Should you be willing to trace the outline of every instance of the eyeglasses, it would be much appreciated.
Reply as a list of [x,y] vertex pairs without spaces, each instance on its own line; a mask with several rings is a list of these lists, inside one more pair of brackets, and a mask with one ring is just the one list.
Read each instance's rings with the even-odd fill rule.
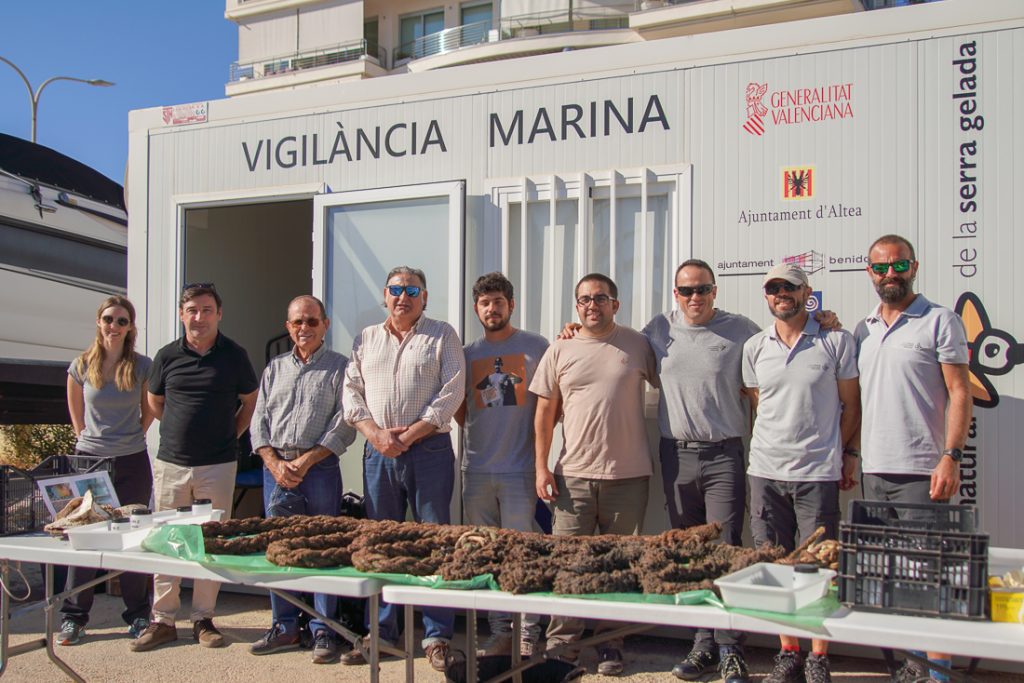
[[885,263],[880,262],[870,264],[871,270],[876,274],[881,275],[885,275],[888,271],[890,267],[897,273],[908,272],[913,261],[909,259],[902,259],[896,261]]
[[603,306],[617,299],[604,294],[600,294],[595,296],[584,295],[577,298],[576,303],[580,306],[586,306],[592,303],[596,304],[599,306]]
[[786,281],[784,282],[771,282],[765,285],[764,286],[764,290],[767,295],[777,295],[780,291],[784,291],[788,293],[794,292],[800,289],[801,285],[795,284]]
[[716,285],[713,284],[702,284],[694,287],[684,286],[676,287],[675,290],[680,296],[688,298],[696,294],[703,295],[707,295],[711,293]]
[[214,282],[196,282],[194,283],[187,283],[183,285],[182,290],[183,292],[187,290],[194,289],[208,289],[212,290],[216,289]]
[[390,295],[394,297],[400,297],[404,291],[410,298],[415,298],[419,296],[421,289],[419,286],[407,285],[388,285],[387,288]]
[[319,328],[321,322],[320,318],[310,317],[308,318],[303,318],[287,321],[287,325],[291,328],[297,330],[301,328],[304,324],[311,329]]
[[110,325],[115,323],[120,327],[125,327],[130,326],[131,322],[128,318],[124,317],[116,317],[109,315],[101,315],[101,321],[105,324]]

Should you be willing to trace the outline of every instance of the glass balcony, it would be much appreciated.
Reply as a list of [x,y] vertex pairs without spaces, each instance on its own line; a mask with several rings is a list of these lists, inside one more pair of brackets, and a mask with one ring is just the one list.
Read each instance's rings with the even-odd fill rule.
[[339,64],[360,59],[365,56],[375,59],[383,67],[386,62],[386,51],[364,39],[300,53],[262,59],[255,62],[243,63],[236,62],[231,64],[229,79],[231,83],[252,79],[256,79],[319,67]]
[[396,65],[406,61],[444,53],[466,46],[487,42],[491,26],[491,21],[481,21],[447,29],[424,36],[403,44],[394,49],[392,63]]
[[640,1],[625,4],[605,5],[600,7],[572,8],[506,17],[502,18],[500,24],[500,39],[520,38],[539,35],[583,31],[618,29],[629,28],[629,14],[640,9]]

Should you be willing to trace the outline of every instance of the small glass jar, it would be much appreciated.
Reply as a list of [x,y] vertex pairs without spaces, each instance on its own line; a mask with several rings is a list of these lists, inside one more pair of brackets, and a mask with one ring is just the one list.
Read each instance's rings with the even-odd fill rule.
[[130,518],[130,527],[133,529],[145,528],[153,525],[153,514],[151,510],[147,508],[141,508],[143,509],[138,509],[131,513]]
[[193,501],[192,510],[193,514],[211,514],[213,510],[212,500],[207,498],[202,499],[197,499]]
[[193,514],[193,508],[190,504],[185,506],[181,506],[176,508],[176,517],[182,517],[189,516]]
[[109,531],[125,531],[131,528],[129,518],[121,517],[117,517],[110,520],[109,527]]

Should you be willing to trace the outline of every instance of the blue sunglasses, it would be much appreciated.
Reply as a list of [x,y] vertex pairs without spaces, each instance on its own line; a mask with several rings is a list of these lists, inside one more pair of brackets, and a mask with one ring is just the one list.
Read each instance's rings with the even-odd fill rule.
[[400,285],[388,285],[387,288],[390,295],[394,297],[400,297],[404,291],[410,298],[415,298],[419,296],[421,289],[419,286],[407,285],[404,286]]

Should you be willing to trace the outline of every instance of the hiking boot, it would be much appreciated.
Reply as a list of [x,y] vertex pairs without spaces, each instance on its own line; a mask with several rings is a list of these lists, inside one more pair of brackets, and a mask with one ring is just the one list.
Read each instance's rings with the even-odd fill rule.
[[432,667],[435,671],[444,672],[446,662],[449,652],[449,644],[444,641],[436,641],[427,645],[424,649],[427,659]]
[[193,638],[199,642],[203,647],[214,648],[224,647],[226,644],[224,637],[214,625],[211,618],[199,619],[193,623]]
[[806,683],[832,683],[829,661],[826,655],[811,653],[806,659],[804,665],[804,675]]
[[85,635],[85,626],[68,619],[62,621],[60,630],[56,635],[56,645],[69,646],[78,644]]
[[775,657],[775,664],[773,670],[764,678],[762,683],[804,683],[803,658],[799,652],[782,650]]
[[724,683],[749,683],[750,681],[748,669],[743,656],[740,650],[734,647],[722,646],[719,653],[720,661],[719,668],[719,672]]
[[254,642],[249,645],[249,652],[254,655],[263,655],[300,648],[300,638],[298,633],[289,634],[281,624],[274,624],[260,639]]
[[894,683],[917,683],[920,681],[926,681],[930,680],[930,672],[917,663],[906,659],[890,680]]
[[694,646],[685,658],[673,667],[672,674],[679,679],[691,681],[697,680],[714,669],[719,663],[718,653],[710,649]]
[[499,632],[493,633],[477,648],[477,657],[503,655],[511,655],[514,642],[513,634],[510,631],[506,632]]
[[538,642],[524,637],[520,643],[520,657],[523,659],[528,659],[533,657],[538,652],[539,648]]
[[312,654],[312,662],[316,664],[327,664],[332,663],[338,660],[340,656],[339,644],[329,631],[321,629],[316,632]]
[[620,650],[615,648],[605,647],[598,649],[598,656],[599,662],[597,666],[597,673],[606,676],[620,676],[624,669],[623,658]]
[[175,626],[156,622],[151,622],[137,639],[133,640],[129,645],[130,650],[137,652],[143,652],[151,650],[161,645],[177,640],[177,632]]
[[138,617],[132,621],[129,627],[128,632],[129,637],[133,639],[139,638],[149,625],[149,619],[145,617]]
[[[357,648],[353,645],[353,649],[341,655],[340,660],[341,664],[349,666],[367,665],[367,660]],[[396,643],[382,639],[379,643],[392,647],[396,647]],[[361,643],[368,652],[369,644],[364,638]],[[392,655],[380,652],[380,660],[392,656]]]

